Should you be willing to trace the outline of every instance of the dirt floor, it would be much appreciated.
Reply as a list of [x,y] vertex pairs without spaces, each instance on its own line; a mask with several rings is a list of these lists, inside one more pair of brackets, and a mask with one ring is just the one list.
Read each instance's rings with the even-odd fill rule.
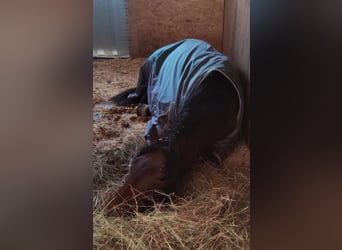
[[149,213],[141,213],[132,218],[105,218],[102,209],[105,197],[109,194],[114,192],[122,183],[123,179],[129,168],[130,161],[134,155],[144,143],[143,135],[147,120],[136,115],[136,108],[118,107],[107,104],[109,98],[125,89],[135,86],[141,64],[145,61],[144,57],[134,59],[104,59],[94,60],[93,67],[93,195],[93,249],[249,249],[249,149],[243,144],[238,144],[233,153],[226,159],[222,168],[215,168],[205,163],[197,165],[184,189],[182,199],[170,205],[155,204],[155,209]]
[[144,58],[132,59],[121,59],[113,60],[107,59],[95,60],[93,64],[93,106],[94,104],[93,114],[94,146],[97,148],[107,149],[120,148],[129,136],[143,133],[146,121],[137,116],[134,108],[116,107],[106,104],[109,98],[125,89],[135,86],[140,67],[145,60]]

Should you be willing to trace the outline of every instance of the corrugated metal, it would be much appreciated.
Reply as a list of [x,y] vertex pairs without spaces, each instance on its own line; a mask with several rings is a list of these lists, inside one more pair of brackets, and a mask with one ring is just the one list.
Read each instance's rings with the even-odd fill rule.
[[126,0],[93,0],[93,57],[102,57],[113,58],[118,57],[122,58],[129,57],[128,33],[127,26],[127,9]]

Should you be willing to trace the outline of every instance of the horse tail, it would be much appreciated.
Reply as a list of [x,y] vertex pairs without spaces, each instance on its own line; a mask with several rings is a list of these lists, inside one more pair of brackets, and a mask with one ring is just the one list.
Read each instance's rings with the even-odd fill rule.
[[108,102],[119,106],[129,106],[134,105],[140,103],[140,99],[141,99],[136,93],[136,88],[130,88],[110,98]]

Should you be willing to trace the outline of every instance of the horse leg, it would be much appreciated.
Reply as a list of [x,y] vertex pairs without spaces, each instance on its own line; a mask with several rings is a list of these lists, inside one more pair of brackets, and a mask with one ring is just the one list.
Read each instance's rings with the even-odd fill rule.
[[142,103],[142,104],[146,104],[148,103],[147,92],[147,87],[149,79],[149,75],[151,70],[151,62],[147,61],[141,66],[140,70],[137,85],[137,87],[126,90],[114,96],[109,99],[109,102],[121,106],[127,106],[136,105]]

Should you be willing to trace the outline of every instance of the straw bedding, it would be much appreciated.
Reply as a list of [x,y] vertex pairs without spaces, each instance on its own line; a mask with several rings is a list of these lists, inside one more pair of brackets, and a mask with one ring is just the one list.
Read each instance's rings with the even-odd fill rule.
[[198,164],[185,184],[181,197],[169,197],[169,202],[163,204],[155,203],[154,208],[144,213],[137,213],[132,217],[106,218],[102,210],[105,198],[116,190],[122,184],[124,177],[128,172],[130,161],[134,155],[144,143],[143,134],[147,120],[137,116],[135,108],[117,107],[106,105],[106,100],[123,90],[135,86],[140,65],[144,62],[144,57],[131,60],[95,60],[93,70],[94,84],[93,91],[94,119],[93,131],[94,135],[93,168],[93,249],[249,249],[249,227],[250,223],[249,208],[249,148],[240,143],[225,161],[223,168],[215,168],[205,163]]

